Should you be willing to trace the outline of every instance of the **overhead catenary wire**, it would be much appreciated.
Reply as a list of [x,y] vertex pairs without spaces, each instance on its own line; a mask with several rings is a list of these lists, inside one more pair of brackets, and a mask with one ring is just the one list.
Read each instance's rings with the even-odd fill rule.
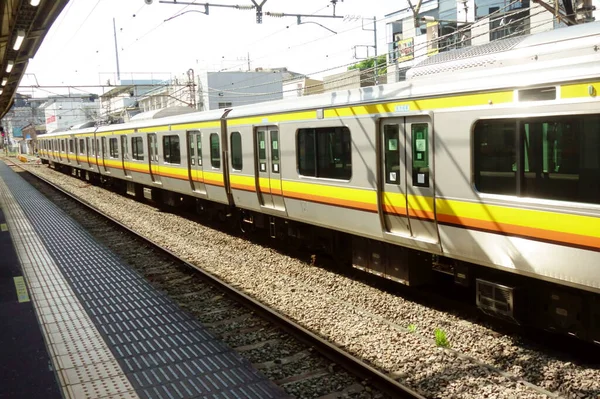
[[123,50],[127,49],[139,42],[142,39],[163,25],[170,19],[174,17],[186,9],[191,5],[192,5],[197,2],[197,0],[193,0],[192,3],[186,5],[173,14],[172,16],[162,21],[158,24],[149,30],[145,33],[134,40],[127,45],[123,47]]
[[[531,14],[526,16],[509,22],[508,25],[496,27],[479,35],[463,38],[461,40],[450,43],[443,47],[438,48],[438,52],[447,48],[463,44],[483,34],[487,34],[504,29],[512,24],[515,24],[544,12],[546,11],[542,10],[534,14]],[[450,36],[458,35],[466,29],[463,28],[449,34],[437,38],[414,47],[413,52],[435,42],[439,42]],[[262,93],[238,93],[250,96],[256,96],[277,94],[296,90],[284,90],[276,92]],[[471,28],[477,25],[477,24],[487,22],[491,16],[502,11],[502,8],[488,15],[488,19],[478,21],[468,26]],[[354,64],[355,63],[350,63],[316,72],[311,74],[324,72],[341,67]],[[508,16],[530,10],[529,8],[517,10],[503,16]],[[271,83],[261,83],[263,84],[242,87],[235,89],[249,88],[263,86]],[[504,37],[515,36],[522,33],[520,32],[514,32],[504,36]],[[224,91],[217,88],[208,88],[209,92],[213,91]],[[507,8],[518,1],[512,1],[503,8]],[[544,25],[547,21],[536,24],[535,27]],[[281,82],[286,81],[283,79],[278,79],[271,82]],[[49,93],[59,95],[59,94],[45,90]],[[308,86],[304,89],[308,89],[315,86]],[[372,67],[366,71],[373,71]],[[366,78],[363,80],[370,80],[373,78]],[[534,26],[530,26],[530,30],[534,28]],[[84,91],[75,87],[76,90]],[[162,86],[167,86],[170,84],[166,84]],[[303,75],[308,76],[309,74]]]
[[75,32],[71,37],[63,46],[63,48],[66,48],[69,43],[75,38],[80,29],[84,26],[87,21],[102,0],[97,0],[97,1],[90,11],[78,27]]
[[[463,28],[452,33],[424,43],[417,46],[413,47],[413,53],[418,50],[420,50],[445,38],[465,32],[467,28]],[[303,74],[305,77],[330,71],[357,64],[354,60],[353,62],[344,64],[321,70]],[[266,82],[259,83],[261,84],[236,87],[237,90],[265,86],[276,83],[285,82],[286,79],[277,79]],[[503,10],[508,8],[520,0],[513,0],[512,2],[490,14],[487,17],[493,16],[502,12]],[[499,30],[504,29],[505,27],[498,27],[491,30],[475,36],[470,36],[473,38]],[[222,91],[226,86],[219,86],[211,89]],[[257,78],[250,78],[236,83],[239,83],[255,80]],[[523,11],[530,10],[530,8],[525,8],[511,14],[515,14]],[[469,26],[472,27],[484,21],[479,20]],[[393,54],[395,50],[379,55],[386,55]],[[444,49],[456,44],[457,43],[440,48]],[[528,18],[531,16],[527,16],[519,20]],[[535,15],[540,14],[543,10],[535,14],[534,14]]]
[[[289,29],[289,25],[272,33],[268,35],[254,41],[245,45],[249,47],[261,42],[269,38],[285,31]],[[243,64],[239,64],[226,68],[220,70],[222,71],[226,71],[232,69],[239,68],[246,65],[245,63]],[[311,13],[311,15],[312,15],[316,14],[329,7],[329,3],[328,5],[317,10]],[[260,59],[265,57],[261,57],[257,59]]]
[[[295,91],[295,89],[272,92],[260,93],[252,93],[231,91],[220,88],[209,88],[208,89],[209,94],[216,92],[223,92],[240,96],[264,96],[284,93],[290,91]],[[479,35],[469,37],[456,42],[451,43],[443,47],[438,48],[438,52],[450,47],[462,44],[479,36],[484,34],[488,34],[506,28],[506,26],[500,26],[492,29]],[[285,79],[277,79],[268,82],[255,85],[236,87],[236,90],[259,87],[285,81]],[[443,36],[431,41],[422,44],[421,46],[427,46],[431,43],[442,40],[446,37],[459,34],[464,30],[459,30],[448,35]],[[528,15],[519,19],[509,22],[514,24],[546,11],[542,10],[534,14]],[[352,65],[355,63],[349,63],[311,73],[313,74],[323,72],[345,66]],[[157,89],[160,88],[172,85],[168,82],[161,85],[157,85]],[[346,78],[342,78],[332,81],[331,83],[344,80]],[[306,89],[317,87],[317,85],[307,86]],[[44,90],[49,93],[61,96],[60,94]],[[500,12],[502,10],[498,10],[488,16],[492,16],[496,13]],[[520,33],[519,31],[511,34],[512,37]],[[362,72],[373,71],[373,67]],[[189,85],[181,85],[184,91],[187,86]],[[510,7],[515,1],[514,1],[509,4],[505,7]],[[517,11],[520,12],[526,11],[530,9],[525,9]],[[75,86],[71,86],[75,89],[82,91]],[[545,24],[547,22],[541,22],[539,25]],[[471,27],[480,22],[479,20],[474,24]]]
[[[295,91],[295,89],[286,90],[274,92],[255,93],[228,91],[226,90],[209,88],[209,92],[222,92],[242,97],[246,96],[250,97],[263,96],[268,96],[291,91]],[[474,38],[487,34],[506,29],[506,25],[502,26],[499,26],[481,34],[462,39],[457,42],[449,44],[443,47],[438,48],[438,51],[468,42]],[[275,83],[284,82],[285,80],[280,79],[257,85],[240,87],[235,88],[238,90],[269,85]],[[511,21],[512,24],[514,24],[545,12],[547,12],[544,9],[533,14]],[[515,36],[523,33],[521,32],[515,32],[503,37]],[[374,67],[361,71],[362,73],[366,73],[374,71]],[[346,76],[332,81],[330,83],[346,80]],[[306,86],[304,90],[317,87],[320,85],[314,85],[310,86]],[[548,22],[544,21],[534,26],[534,27],[542,26]],[[431,41],[422,45],[423,47],[427,47],[429,42],[430,43],[434,41]],[[372,77],[368,77],[363,80],[372,80]],[[461,32],[458,31],[449,35],[454,35]],[[392,53],[393,51],[387,53]]]
[[[487,18],[499,14],[505,10],[508,9],[515,4],[520,2],[520,0],[513,0],[504,6],[486,16]],[[332,36],[327,36],[309,41],[293,46],[287,48],[286,51],[313,43],[330,38]],[[351,62],[351,63],[340,65],[320,71],[304,74],[306,76],[314,75],[314,74],[326,72],[355,64],[356,62]],[[362,28],[362,23],[357,25],[357,26],[338,32],[338,35],[346,33],[357,29]],[[281,52],[280,50],[276,50],[261,57],[255,58],[255,61],[262,59]],[[250,86],[238,88],[239,89],[243,88],[263,86],[279,82],[277,81],[272,82],[262,83],[256,86]],[[429,46],[434,41],[429,41],[415,49],[421,49],[425,46]],[[481,19],[470,25],[471,27],[483,22],[486,19]],[[385,17],[375,21],[376,23],[390,19],[390,17]],[[256,80],[256,77],[253,77],[236,83]],[[464,28],[463,30],[459,30],[449,35],[457,34],[459,31],[464,33]],[[521,12],[530,8],[514,11],[514,13]],[[433,39],[439,41],[441,38]],[[443,37],[449,36],[448,34]],[[386,54],[392,53],[391,51]],[[220,89],[218,87],[214,89]]]

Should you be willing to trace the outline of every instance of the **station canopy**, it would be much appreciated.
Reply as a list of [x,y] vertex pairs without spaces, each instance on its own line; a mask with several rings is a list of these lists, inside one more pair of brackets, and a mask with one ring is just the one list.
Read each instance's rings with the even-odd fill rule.
[[0,83],[0,119],[6,114],[12,105],[18,86],[25,72],[30,59],[34,57],[47,33],[68,2],[68,0],[0,0]]

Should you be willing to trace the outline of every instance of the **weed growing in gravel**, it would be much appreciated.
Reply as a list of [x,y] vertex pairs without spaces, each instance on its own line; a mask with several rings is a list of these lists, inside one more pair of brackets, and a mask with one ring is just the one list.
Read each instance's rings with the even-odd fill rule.
[[418,330],[417,329],[416,325],[413,324],[409,324],[407,328],[410,333],[414,333]]
[[435,335],[435,340],[436,346],[441,347],[448,348],[450,345],[448,339],[447,341],[446,333],[441,329],[436,329],[434,333]]

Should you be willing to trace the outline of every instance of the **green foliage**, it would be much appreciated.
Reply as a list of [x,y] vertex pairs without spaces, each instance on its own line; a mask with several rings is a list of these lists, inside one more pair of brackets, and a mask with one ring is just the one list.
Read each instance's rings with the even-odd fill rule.
[[[375,57],[373,57],[362,61],[356,64],[349,66],[347,70],[353,70],[357,69],[361,71],[372,68],[374,67]],[[387,64],[386,55],[382,55],[377,57],[378,69],[378,75],[383,75],[387,74]]]
[[407,326],[409,332],[411,333],[415,333],[417,330],[417,328],[415,324],[410,324],[409,326],[408,324],[408,328]]
[[447,341],[446,333],[442,330],[437,328],[434,332],[435,336],[435,340],[436,346],[441,347],[448,348],[450,345],[448,339]]

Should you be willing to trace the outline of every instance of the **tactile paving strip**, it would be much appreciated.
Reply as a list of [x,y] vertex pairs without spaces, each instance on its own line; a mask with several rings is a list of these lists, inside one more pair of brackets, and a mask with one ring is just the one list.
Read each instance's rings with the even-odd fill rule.
[[[213,336],[202,326],[150,285],[138,274],[124,265],[116,255],[98,243],[79,225],[6,166],[0,162],[0,175],[27,217],[35,221],[34,228],[69,283],[66,287],[58,283],[57,294],[61,301],[58,310],[50,304],[47,315],[41,314],[49,324],[75,323],[82,319],[80,312],[71,308],[69,289],[80,299],[86,311],[84,315],[92,320],[140,397],[149,398],[227,397],[236,398],[274,398],[287,397],[282,390],[264,377],[248,362]],[[95,362],[110,363],[92,344],[66,344],[65,336],[53,331],[52,336],[59,340],[53,345],[61,354],[58,359],[66,366],[78,365],[84,368]],[[111,395],[110,389],[94,384],[85,386],[88,392]],[[33,293],[43,293],[43,283],[48,277],[31,280]],[[87,357],[83,359],[71,358],[78,350],[86,350]],[[74,381],[87,381],[86,377],[76,377],[76,373],[68,376]],[[98,370],[99,375],[113,375],[111,370]],[[84,329],[81,337],[88,337],[94,333]],[[42,294],[38,300],[46,300]],[[83,382],[80,387],[83,393]]]
[[[138,399],[136,392],[84,310],[19,206],[0,178],[0,199],[6,211],[7,221],[12,232],[15,248],[29,286],[39,319],[45,332],[46,342],[59,378],[64,397],[70,399],[112,397]],[[85,368],[77,367],[86,364]]]

